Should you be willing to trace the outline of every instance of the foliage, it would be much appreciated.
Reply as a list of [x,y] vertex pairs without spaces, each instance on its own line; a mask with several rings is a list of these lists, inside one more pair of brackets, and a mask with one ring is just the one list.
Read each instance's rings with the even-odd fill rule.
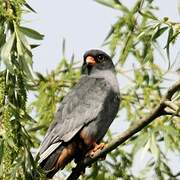
[[[53,118],[58,104],[78,80],[80,76],[80,69],[74,59],[68,60],[64,55],[56,69],[45,75],[38,73],[33,73],[32,68],[32,49],[38,45],[28,44],[28,38],[36,40],[41,40],[44,36],[34,30],[21,25],[21,19],[23,14],[29,12],[36,12],[23,0],[0,0],[0,60],[1,64],[0,75],[0,116],[1,120],[0,147],[0,177],[6,179],[37,179],[37,175],[43,176],[37,165],[36,159],[32,157],[33,148],[37,148],[49,125]],[[173,61],[170,52],[172,46],[177,42],[180,32],[180,24],[175,22],[170,21],[167,17],[160,19],[154,13],[158,10],[153,0],[137,0],[131,9],[117,0],[96,0],[97,2],[119,11],[120,15],[117,20],[113,25],[105,39],[104,45],[108,47],[112,56],[117,57],[118,61],[116,64],[117,75],[120,81],[125,77],[127,80],[125,86],[121,88],[121,105],[118,120],[118,125],[121,126],[122,120],[121,114],[124,114],[126,120],[130,126],[137,121],[148,114],[160,100],[162,95],[170,84],[169,77],[169,72],[174,73],[174,77],[178,78],[180,68],[177,64],[178,58]],[[174,172],[173,167],[169,165],[168,153],[180,154],[180,129],[179,118],[175,116],[163,116],[159,118],[128,141],[122,146],[109,153],[105,161],[94,164],[83,179],[145,179],[153,177],[157,179],[175,179],[179,177],[180,172]],[[133,171],[135,160],[138,153],[141,159],[147,155],[148,161],[144,163],[144,169],[138,173]],[[33,113],[35,121],[30,117],[27,105],[27,91],[34,91],[35,99],[29,107]],[[179,107],[180,95],[179,90],[173,97],[174,104]],[[112,141],[112,132],[109,131],[105,141]],[[162,55],[161,60],[156,57],[158,52]],[[63,55],[65,50],[65,40],[63,43]],[[163,39],[163,43],[160,47],[160,39]]]
[[[33,146],[32,139],[28,133],[25,127],[30,123],[32,123],[32,119],[28,114],[26,106],[27,98],[27,92],[29,83],[33,83],[32,64],[32,56],[31,47],[27,40],[27,37],[32,29],[21,27],[21,16],[24,11],[30,10],[24,0],[17,0],[5,1],[1,0],[0,3],[0,61],[1,65],[0,74],[0,98],[1,136],[0,145],[1,153],[0,170],[1,168],[0,177],[2,179],[33,179],[36,175],[38,169],[35,161],[30,150]],[[41,39],[43,36],[33,30],[33,34]]]

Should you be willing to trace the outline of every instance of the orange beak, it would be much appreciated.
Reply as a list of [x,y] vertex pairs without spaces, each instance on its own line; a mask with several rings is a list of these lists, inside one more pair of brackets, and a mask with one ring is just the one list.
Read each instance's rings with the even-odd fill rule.
[[96,62],[94,58],[94,57],[91,56],[87,56],[86,59],[86,63],[92,65],[96,64]]

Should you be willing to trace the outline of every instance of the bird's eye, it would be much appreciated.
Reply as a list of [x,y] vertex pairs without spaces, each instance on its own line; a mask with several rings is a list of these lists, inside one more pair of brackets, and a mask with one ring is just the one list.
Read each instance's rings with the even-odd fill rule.
[[102,55],[98,55],[98,57],[97,57],[100,62],[102,62],[104,60],[104,56]]

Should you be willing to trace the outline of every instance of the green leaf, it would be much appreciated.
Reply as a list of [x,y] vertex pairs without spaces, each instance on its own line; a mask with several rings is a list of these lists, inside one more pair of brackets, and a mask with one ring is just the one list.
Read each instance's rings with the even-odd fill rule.
[[22,34],[19,30],[18,35],[21,41],[25,47],[27,51],[29,51],[30,54],[33,54],[31,52],[31,48],[26,38],[23,33]]
[[139,32],[141,33],[136,37],[138,41],[140,40],[146,35],[147,31],[148,30],[149,32],[149,29],[144,30],[146,31]]
[[151,144],[150,140],[151,139],[149,139],[143,149],[140,159],[143,160],[150,147],[150,142]]
[[134,140],[132,144],[134,144],[132,151],[133,155],[134,155],[144,146],[147,141],[149,137],[149,134],[146,132],[144,132],[144,133],[140,135]]
[[174,32],[172,27],[170,27],[168,35],[167,43],[165,47],[166,49],[167,56],[169,61],[169,68],[170,66],[170,55],[169,48],[171,40],[173,36],[173,32]]
[[138,86],[142,85],[142,84],[144,81],[143,75],[141,70],[140,72],[139,68],[138,70],[134,70],[135,81]]
[[40,44],[32,44],[30,45],[31,49],[33,49],[40,46]]
[[143,65],[144,64],[148,62],[153,62],[153,50],[151,46],[151,44],[146,52],[146,55],[143,61]]
[[32,65],[32,57],[28,55],[30,54],[26,53],[25,52],[23,59],[21,56],[20,60],[22,68],[22,69],[25,73],[26,76],[32,80],[35,79],[33,77],[33,73],[31,65]]
[[19,29],[20,31],[30,38],[38,40],[42,40],[44,36],[44,35],[41,34],[33,29],[25,27],[20,26]]
[[[109,32],[104,41],[107,41],[109,38],[110,42],[104,43],[104,45],[107,44],[109,44],[110,48],[109,46],[111,52],[111,56],[114,56],[115,54],[115,52],[119,42],[121,42],[122,36],[121,30],[123,27],[125,23],[126,25],[125,20],[124,18],[120,18],[117,22],[114,23]],[[110,38],[111,36],[111,40]]]
[[35,13],[37,12],[27,3],[25,3],[24,6],[25,6],[30,10]]
[[[180,31],[176,31],[178,32],[175,32],[169,41],[169,43],[174,43],[177,37],[180,33]],[[165,47],[166,49],[166,46]]]
[[104,5],[109,7],[112,8],[119,10],[125,13],[129,13],[130,12],[129,9],[118,0],[94,0],[97,2]]
[[124,12],[128,13],[129,11],[129,9],[121,3],[120,2],[119,0],[94,0],[97,2],[111,8],[117,9]]
[[156,160],[160,159],[159,158],[159,149],[156,143],[155,134],[153,133],[152,132],[151,137],[150,149]]
[[178,137],[179,134],[177,130],[171,126],[164,126],[164,129],[163,127],[164,132],[165,132],[173,137]]
[[11,52],[14,42],[15,38],[15,34],[13,33],[4,45],[1,50],[1,58],[4,62],[4,63],[9,70],[9,71],[13,73],[13,69],[11,61]]
[[19,36],[16,36],[16,45],[19,57],[20,56],[24,55],[23,54],[23,50],[24,48],[19,38]]
[[107,41],[114,32],[114,26],[112,26],[105,38],[104,41],[105,43]]
[[123,65],[125,62],[132,47],[133,43],[133,36],[132,32],[129,32],[129,33],[125,41],[124,42],[120,57],[119,58],[120,63]]
[[158,28],[156,32],[152,35],[152,40],[154,41],[155,40],[165,32],[168,28],[169,27],[161,27],[163,28]]
[[104,5],[109,7],[114,8],[117,3],[117,1],[113,0],[94,0],[97,2]]
[[159,19],[155,16],[149,11],[145,12],[139,11],[140,14],[144,17],[150,19],[157,20]]
[[[24,34],[21,32],[19,27],[15,25],[16,39],[20,42],[16,42],[21,44],[22,43],[27,51],[29,51],[29,54],[31,54],[31,48]],[[23,48],[21,47],[20,47],[21,49]]]

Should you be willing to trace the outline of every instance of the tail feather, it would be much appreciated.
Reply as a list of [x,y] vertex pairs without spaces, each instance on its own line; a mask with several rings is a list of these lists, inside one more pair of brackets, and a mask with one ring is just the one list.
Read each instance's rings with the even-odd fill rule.
[[40,165],[43,170],[45,171],[47,178],[52,178],[56,173],[59,169],[62,169],[69,163],[74,159],[78,151],[78,143],[76,141],[72,141],[67,144],[62,144],[50,154],[47,157],[47,158],[42,161],[40,161]]
[[58,148],[52,153],[44,160],[40,163],[41,168],[45,171],[47,178],[52,178],[56,173],[59,169],[59,167],[57,165],[58,159],[60,156],[64,148],[65,147],[61,146]]

